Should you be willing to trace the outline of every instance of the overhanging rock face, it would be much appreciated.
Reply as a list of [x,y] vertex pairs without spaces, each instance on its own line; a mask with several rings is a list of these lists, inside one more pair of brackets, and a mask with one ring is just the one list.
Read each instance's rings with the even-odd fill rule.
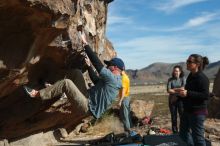
[[[65,72],[72,68],[78,68],[83,70],[84,61],[80,53],[82,49],[80,40],[76,29],[78,25],[83,25],[86,34],[90,44],[101,59],[108,59],[116,55],[111,43],[105,38],[105,30],[107,18],[107,9],[108,1],[100,0],[12,0],[1,0],[0,3],[0,92],[0,138],[9,139],[18,138],[26,135],[56,127],[63,127],[70,129],[79,123],[83,117],[75,108],[71,106],[67,99],[61,100],[55,99],[44,102],[37,100],[27,98],[21,86],[26,83],[35,88],[42,88],[42,81],[48,81],[52,83],[64,77]],[[72,49],[66,46],[69,39],[72,44]]]

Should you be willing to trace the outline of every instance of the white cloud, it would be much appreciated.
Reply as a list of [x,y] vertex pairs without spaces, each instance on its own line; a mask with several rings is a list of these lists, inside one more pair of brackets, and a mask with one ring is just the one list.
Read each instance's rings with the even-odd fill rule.
[[202,25],[210,21],[217,19],[217,16],[220,16],[216,13],[210,13],[212,14],[208,14],[194,18],[189,20],[184,26],[188,28],[189,27],[193,27]]
[[205,14],[204,14],[200,16],[193,18],[187,21],[186,23],[179,27],[167,29],[167,31],[177,31],[184,30],[197,27],[207,24],[207,23],[212,21],[220,19],[219,18],[220,14],[216,13],[207,13]]
[[[177,63],[175,62],[185,61],[190,54],[195,53],[201,54],[209,57],[211,61],[216,61],[219,59],[220,53],[219,49],[220,43],[216,43],[206,44],[202,43],[205,39],[204,37],[204,40],[198,37],[199,38],[195,37],[194,38],[185,36],[181,35],[177,36],[160,36],[142,37],[129,40],[125,40],[124,42],[114,42],[117,53],[118,52],[118,56],[122,58],[125,62],[128,69],[130,68],[135,69],[140,69],[147,66],[152,63],[156,62]],[[121,49],[117,50],[117,48]]]
[[159,5],[155,8],[161,11],[163,11],[169,13],[173,12],[178,9],[182,7],[186,7],[185,6],[201,2],[208,1],[206,0],[171,0],[167,1],[167,3],[163,3],[157,4]]
[[131,18],[127,17],[115,16],[110,15],[109,17],[108,15],[108,23],[107,21],[108,25],[121,24],[119,25],[124,24],[128,24],[132,22]]
[[188,20],[188,21],[181,25],[177,27],[167,28],[156,28],[144,27],[140,27],[136,29],[138,29],[147,31],[164,32],[173,32],[178,31],[185,30],[197,27],[204,25],[212,21],[219,20],[220,20],[220,13],[205,13],[200,16],[196,17],[193,18]]
[[109,9],[107,19],[107,27],[108,31],[115,31],[117,26],[117,29],[121,27],[122,26],[126,26],[132,23],[133,23],[132,17],[131,16],[127,16],[119,15],[124,12],[121,12],[121,8],[118,6],[121,6],[120,1],[116,1],[116,3],[115,1],[111,7],[111,9]]
[[123,48],[130,49],[134,50],[138,52],[146,52],[146,51],[154,53],[156,52],[165,53],[178,52],[182,50],[187,51],[185,50],[195,49],[199,49],[202,47],[199,45],[191,45],[194,44],[199,44],[199,42],[198,40],[194,40],[183,37],[177,36],[152,36],[148,37],[145,37],[137,38],[130,40],[129,40],[122,42],[118,42],[117,45],[119,48]]
[[[151,17],[146,17],[136,18],[143,15],[135,15],[129,11],[125,11],[126,7],[132,9],[132,5],[126,1],[122,0],[117,0],[116,3],[121,1],[120,5],[113,4],[115,6],[108,14],[108,25],[107,27],[109,38],[112,42],[117,52],[118,56],[122,58],[125,62],[127,69],[140,69],[147,66],[152,63],[157,62],[161,62],[174,63],[186,60],[189,55],[193,53],[197,53],[203,55],[208,56],[211,62],[220,60],[219,55],[220,57],[220,28],[220,11],[215,9],[206,10],[202,9],[194,12],[176,16],[180,18],[178,19],[172,18],[173,22],[172,23],[166,22],[161,24],[161,21],[166,20],[167,17],[174,17],[170,15],[162,16],[157,15],[158,13],[152,16],[156,19],[151,19]],[[168,12],[168,8],[172,12],[182,7],[208,0],[159,0],[162,1],[168,1],[167,4],[160,5],[161,7],[167,5],[167,11],[164,9],[163,11]],[[134,7],[140,9],[146,13],[142,7]],[[125,8],[121,8],[122,4]]]

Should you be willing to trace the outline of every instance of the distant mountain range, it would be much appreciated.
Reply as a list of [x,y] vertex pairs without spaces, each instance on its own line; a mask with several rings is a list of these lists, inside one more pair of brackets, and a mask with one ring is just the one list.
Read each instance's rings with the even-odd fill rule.
[[[166,63],[158,62],[150,65],[149,66],[139,70],[126,70],[127,74],[129,75],[131,82],[131,84],[151,84],[166,83],[169,77],[171,77],[172,70],[175,65],[181,65],[183,68],[184,72],[186,76],[190,73],[186,69],[186,65],[184,62],[174,63]],[[214,80],[215,76],[217,73],[220,67],[220,61],[218,61],[208,65],[204,71],[204,72],[208,77],[210,80]]]

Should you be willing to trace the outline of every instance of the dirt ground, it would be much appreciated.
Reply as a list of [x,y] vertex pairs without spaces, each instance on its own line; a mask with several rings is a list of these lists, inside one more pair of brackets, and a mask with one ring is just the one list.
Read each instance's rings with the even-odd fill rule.
[[[131,96],[132,100],[136,99],[140,99],[148,101],[152,101],[152,99],[155,103],[155,106],[152,112],[152,116],[151,117],[153,121],[152,125],[150,126],[171,130],[170,111],[169,113],[168,102],[168,95],[166,91],[166,86],[165,84],[161,84],[159,85],[137,86],[132,86],[131,89]],[[75,134],[74,133],[67,138],[62,141],[68,141],[72,141],[70,142],[81,140],[92,139],[96,139],[101,137],[111,132],[118,133],[122,133],[123,131],[123,126],[118,117],[114,115],[108,115],[102,119],[95,124],[95,125],[90,127],[86,133],[81,133],[77,135]],[[216,145],[220,145],[220,138],[218,134],[216,133],[220,132],[220,127],[216,129],[215,125],[219,125],[220,124],[220,120],[216,119],[207,119],[205,123],[206,131],[206,138],[210,139],[213,143],[214,146]],[[139,127],[137,126],[133,128],[137,132],[142,135],[146,135],[149,132],[147,128]],[[211,92],[213,84],[211,84],[210,89]],[[214,125],[212,126],[209,125]]]
[[[153,93],[157,95],[158,94],[164,95],[168,95],[167,92],[167,88],[166,86],[168,85],[164,84],[160,84],[156,85],[152,85],[138,86],[131,86],[130,91],[131,94],[135,94],[146,93]],[[210,83],[210,92],[212,92],[213,87],[213,83]]]

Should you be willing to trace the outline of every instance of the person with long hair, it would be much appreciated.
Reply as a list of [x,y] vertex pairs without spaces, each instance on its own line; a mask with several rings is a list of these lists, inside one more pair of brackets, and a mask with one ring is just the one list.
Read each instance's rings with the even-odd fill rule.
[[185,80],[184,73],[181,66],[179,65],[173,66],[172,77],[168,79],[167,87],[167,91],[169,94],[169,107],[171,115],[172,129],[173,133],[177,133],[178,132],[177,119],[177,113],[178,111],[179,115],[180,118],[183,112],[183,104],[180,96],[179,96],[177,91],[181,88],[184,88],[185,84]]
[[180,90],[179,93],[183,100],[183,104],[184,110],[180,123],[180,137],[190,146],[204,146],[206,145],[204,135],[204,122],[206,117],[208,113],[207,107],[207,103],[209,96],[209,81],[207,77],[203,72],[204,68],[209,64],[209,61],[207,57],[202,57],[201,55],[197,54],[193,54],[188,57],[188,58],[186,62],[187,66],[187,70],[191,71],[187,78],[185,88]]

